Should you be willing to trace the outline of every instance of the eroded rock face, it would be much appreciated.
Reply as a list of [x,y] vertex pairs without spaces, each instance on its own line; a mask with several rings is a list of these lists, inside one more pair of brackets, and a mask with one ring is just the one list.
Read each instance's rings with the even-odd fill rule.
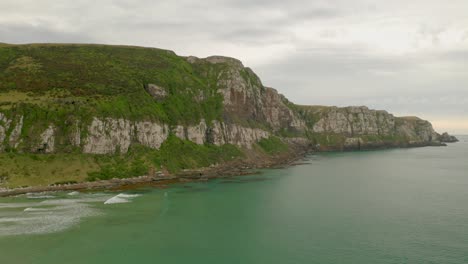
[[77,147],[81,146],[81,136],[80,121],[76,120],[74,125],[69,137],[70,142],[73,146]]
[[361,149],[361,145],[362,146],[365,144],[363,140],[360,138],[347,138],[344,143],[344,148],[347,149],[357,149],[357,150]]
[[414,117],[395,117],[385,111],[371,110],[364,106],[356,107],[343,107],[345,108],[316,106],[314,107],[309,107],[309,114],[317,119],[312,128],[314,133],[343,135],[345,137],[342,146],[345,149],[375,148],[401,146],[411,146],[440,145],[439,136],[434,130],[430,122]]
[[179,125],[177,126],[172,130],[175,136],[183,140],[186,140],[187,139],[185,131],[185,128],[183,126]]
[[234,124],[225,124],[224,134],[225,142],[231,144],[236,145],[247,148],[251,148],[253,144],[261,140],[270,136],[269,132],[256,128],[252,128],[244,127]]
[[53,125],[49,125],[49,126],[40,136],[40,142],[36,149],[40,151],[40,152],[49,153],[50,153],[54,152],[55,148],[55,128]]
[[[127,152],[132,142],[136,142],[148,147],[158,150],[168,137],[170,129],[167,125],[147,121],[133,123],[123,119],[102,119],[94,118],[88,129],[88,134],[83,149],[84,153],[100,154],[123,153]],[[251,148],[253,144],[264,138],[268,138],[270,133],[260,129],[244,127],[233,124],[228,125],[218,121],[213,121],[209,126],[204,119],[198,125],[185,127],[180,125],[173,128],[172,131],[176,136],[184,140],[189,140],[197,144],[211,143],[219,146],[225,144],[231,144],[247,148]]]
[[398,119],[398,123],[396,127],[397,135],[404,137],[408,140],[410,144],[419,144],[423,142],[439,142],[439,136],[434,130],[431,123],[425,120],[420,119],[415,117],[402,117]]
[[[223,97],[224,109],[227,124],[230,121],[239,119],[246,120],[251,120],[268,126],[275,131],[291,129],[298,131],[305,131],[305,124],[303,120],[285,104],[287,100],[273,88],[264,87],[256,74],[249,68],[245,68],[240,61],[230,58],[216,56],[203,59],[208,62],[215,64],[223,63],[229,65],[219,74],[217,83],[218,91]],[[194,63],[200,59],[187,58],[189,62]]]
[[23,116],[20,116],[19,119],[14,128],[11,132],[9,139],[9,146],[16,149],[21,141],[21,133],[23,125]]
[[9,128],[10,123],[11,121],[2,113],[0,113],[0,152],[4,151],[4,148],[3,143],[6,137],[6,132]]
[[441,136],[440,134],[439,140],[442,142],[451,143],[460,141],[454,136],[450,135],[446,132],[444,132]]
[[290,108],[285,105],[286,98],[282,95],[278,93],[275,89],[266,87],[263,97],[263,103],[262,114],[266,120],[269,125],[276,131],[283,129],[289,129],[293,128],[297,131],[303,131],[305,128],[305,124],[304,120],[300,119]]
[[205,120],[201,120],[201,121],[198,125],[194,126],[189,126],[187,129],[187,134],[188,140],[189,140],[197,144],[203,144],[206,142],[207,134],[207,126]]
[[94,118],[88,129],[88,135],[83,150],[84,153],[103,154],[115,153],[117,152],[126,153],[130,145],[133,130],[130,121],[123,119],[115,119],[109,118],[103,119]]
[[313,131],[317,133],[327,133],[344,134],[349,136],[358,135],[393,135],[395,128],[395,117],[385,111],[370,110],[366,107],[345,107],[347,108],[329,107],[319,120],[313,125]]
[[164,141],[166,140],[169,134],[169,129],[167,125],[162,125],[157,123],[151,122],[137,122],[135,125],[136,137],[137,141],[143,145],[155,149],[159,149]]
[[[245,127],[235,124],[227,124],[218,121],[214,121],[209,125],[206,124],[205,120],[201,120],[199,124],[195,126],[189,126],[185,128],[181,126],[176,127],[173,131],[180,138],[189,140],[197,144],[203,144],[207,143],[219,146],[226,144],[231,144],[247,148],[251,148],[253,144],[264,138],[269,138],[270,133],[261,129]],[[186,137],[184,131],[186,131],[187,136]]]

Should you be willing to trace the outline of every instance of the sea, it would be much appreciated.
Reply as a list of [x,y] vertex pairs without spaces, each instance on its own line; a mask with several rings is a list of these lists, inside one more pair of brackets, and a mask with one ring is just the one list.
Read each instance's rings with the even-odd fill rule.
[[139,189],[114,192],[66,192],[30,194],[0,199],[0,263],[189,263],[193,264],[300,263],[336,264],[423,263],[457,264],[468,263],[468,136],[459,136],[460,142],[443,147],[431,147],[370,151],[311,154],[296,164],[286,168],[261,170],[253,175],[216,179],[205,182],[194,182],[174,184],[164,189],[147,187]]

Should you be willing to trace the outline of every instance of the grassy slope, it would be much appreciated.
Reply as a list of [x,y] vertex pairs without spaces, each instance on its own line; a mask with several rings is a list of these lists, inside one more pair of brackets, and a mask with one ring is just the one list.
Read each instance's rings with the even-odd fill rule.
[[[164,168],[172,172],[185,169],[205,166],[243,156],[237,147],[230,145],[220,147],[209,145],[200,146],[188,141],[183,141],[172,136],[163,145],[159,151],[147,149],[141,146],[135,146],[126,155],[84,155],[67,144],[67,129],[75,120],[90,121],[92,116],[115,117],[122,117],[132,120],[155,120],[171,124],[197,124],[202,117],[208,120],[220,119],[222,115],[222,97],[217,92],[216,84],[221,71],[229,65],[200,62],[193,64],[169,51],[157,49],[122,46],[33,44],[35,45],[0,45],[0,111],[8,116],[25,115],[22,137],[34,138],[52,122],[59,127],[56,142],[60,142],[58,151],[67,154],[55,155],[25,154],[11,152],[0,154],[0,186],[16,187],[26,185],[45,185],[60,182],[92,180],[145,175],[150,168],[159,169]],[[165,88],[169,96],[162,102],[157,102],[145,91],[144,86],[150,82]],[[194,97],[202,97],[202,101],[195,101]],[[21,147],[27,149],[31,147],[23,143]]]
[[[55,110],[82,116],[115,116],[133,119],[151,119],[160,120],[171,124],[182,123],[196,123],[202,116],[207,119],[215,119],[220,117],[222,112],[222,99],[213,88],[212,81],[202,74],[204,70],[196,69],[184,59],[169,51],[159,49],[119,46],[87,45],[38,45],[16,45],[0,46],[0,92],[13,91],[27,93],[32,97],[42,96],[52,90],[57,91],[57,96],[50,98],[45,107]],[[167,89],[169,96],[161,103],[157,103],[145,91],[143,86],[149,83],[154,83]],[[206,99],[199,103],[192,99],[202,93]],[[9,107],[6,102],[2,102],[4,109]]]
[[242,157],[243,153],[236,147],[232,145],[224,145],[220,147],[212,145],[198,145],[190,141],[182,140],[172,135],[162,146],[160,150],[149,149],[143,146],[133,146],[126,155],[95,155],[75,153],[42,155],[38,154],[12,153],[0,153],[0,187],[14,187],[44,185],[69,182],[93,181],[101,179],[126,178],[145,175],[150,171],[166,170],[170,172],[177,172],[184,169],[207,167],[216,163],[220,163]]

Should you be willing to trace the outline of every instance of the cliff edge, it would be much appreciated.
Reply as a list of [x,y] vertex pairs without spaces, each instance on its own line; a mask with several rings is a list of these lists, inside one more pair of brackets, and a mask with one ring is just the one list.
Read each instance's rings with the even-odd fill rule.
[[[0,161],[5,164],[0,171],[0,185],[13,186],[23,183],[50,184],[59,181],[79,181],[143,175],[150,171],[177,171],[194,168],[212,166],[237,159],[254,159],[307,150],[355,150],[394,147],[430,146],[456,141],[453,136],[436,133],[429,122],[415,117],[396,117],[385,111],[371,110],[364,106],[353,107],[302,106],[293,104],[275,89],[264,86],[256,74],[236,59],[218,56],[203,58],[177,56],[174,52],[160,49],[123,46],[58,44],[33,44],[29,45],[0,45],[0,153],[4,153]],[[42,161],[54,159],[47,168],[41,167]],[[30,175],[34,180],[18,180],[23,175]],[[70,164],[77,164],[74,172],[69,171]],[[65,172],[75,176],[62,176]]]

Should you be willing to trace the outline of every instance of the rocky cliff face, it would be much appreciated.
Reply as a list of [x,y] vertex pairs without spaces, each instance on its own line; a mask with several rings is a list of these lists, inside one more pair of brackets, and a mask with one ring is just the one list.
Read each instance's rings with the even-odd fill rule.
[[[136,122],[124,119],[102,118],[94,118],[88,126],[81,129],[78,126],[67,135],[68,140],[64,144],[69,144],[79,148],[83,153],[96,154],[104,154],[127,153],[132,144],[139,144],[152,149],[159,149],[167,139],[171,133],[183,140],[188,140],[200,145],[205,144],[212,144],[220,146],[226,144],[230,144],[249,149],[254,144],[260,140],[269,137],[271,133],[262,129],[246,127],[235,124],[229,124],[218,121],[213,121],[208,124],[203,119],[199,124],[191,126],[178,126],[170,127],[169,125],[155,122],[147,121]],[[55,151],[57,142],[57,130],[62,130],[57,128],[51,123],[34,141],[37,143],[31,145],[20,137],[23,126],[22,121],[24,116],[16,117],[18,122],[11,132],[7,133],[12,120],[8,119],[2,114],[1,118],[2,122],[0,126],[0,141],[8,143],[8,149],[22,152],[45,153],[52,153]],[[1,152],[6,147],[2,144]]]
[[396,117],[386,111],[372,110],[364,106],[356,107],[342,107],[344,108],[333,107],[313,106],[309,107],[305,106],[303,109],[304,115],[308,122],[312,133],[319,134],[323,134],[339,136],[337,141],[333,142],[336,147],[344,149],[354,149],[384,147],[409,146],[441,145],[441,136],[435,132],[430,122],[414,117]]
[[317,133],[330,133],[341,134],[349,136],[364,135],[392,135],[395,131],[395,117],[385,111],[381,111],[371,110],[364,106],[362,107],[344,107],[346,108],[331,107],[321,111],[316,112],[315,114],[319,115],[319,120],[313,125],[312,130]]
[[[218,66],[219,70],[216,82],[217,91],[223,96],[224,112],[224,117],[227,122],[250,122],[249,125],[258,124],[262,125],[274,131],[278,131],[282,129],[289,129],[297,131],[305,131],[305,126],[304,121],[287,105],[288,101],[285,97],[272,88],[264,87],[257,75],[249,68],[244,67],[242,63],[236,59],[217,56],[200,59],[193,57],[189,57],[188,61],[195,65],[205,63],[211,64],[214,67]],[[225,67],[219,67],[221,65]]]
[[446,132],[444,132],[440,137],[440,140],[441,142],[452,143],[460,141],[454,136],[450,135]]
[[[236,59],[217,56],[201,59],[193,57],[182,58],[165,51],[154,51],[157,69],[141,74],[137,71],[127,83],[133,87],[133,93],[125,94],[125,88],[117,86],[124,81],[113,83],[113,78],[96,84],[82,84],[103,92],[98,97],[85,100],[80,96],[87,93],[80,88],[70,87],[66,98],[62,95],[52,101],[54,106],[46,106],[33,116],[27,111],[18,111],[18,101],[9,108],[0,108],[0,151],[11,151],[41,153],[52,153],[75,150],[85,153],[99,154],[126,153],[132,145],[138,144],[157,150],[171,135],[199,144],[211,144],[219,146],[229,144],[248,149],[261,140],[273,136],[281,137],[285,143],[307,146],[311,143],[318,149],[354,149],[384,147],[436,145],[443,141],[453,140],[450,136],[437,134],[429,122],[413,117],[396,117],[384,111],[371,110],[366,107],[348,107],[298,106],[291,103],[274,89],[264,86],[256,74]],[[19,71],[15,66],[24,57],[1,64],[9,66],[0,79],[10,81],[13,88],[23,84],[10,78],[12,69]],[[121,102],[129,103],[122,98],[133,96],[138,93],[137,102],[144,101],[143,105],[130,105],[122,111]],[[124,95],[117,98],[108,95],[109,91],[104,89],[108,84]],[[39,82],[35,79],[21,89],[29,89],[35,85],[42,87],[48,82]],[[92,116],[76,115],[86,103]],[[44,71],[48,70],[41,59],[29,58]],[[206,109],[216,105],[218,96],[222,101],[221,114],[217,114],[218,109]],[[147,110],[141,114],[127,116],[125,111],[138,112],[139,107]],[[164,113],[176,113],[180,118],[164,117]],[[94,106],[106,105],[103,111],[96,113]],[[30,76],[38,72],[23,72],[21,76]],[[106,69],[101,70],[114,78],[113,72]],[[194,119],[186,120],[192,110]],[[167,112],[157,112],[153,109],[163,109]],[[0,89],[11,89],[1,84]],[[199,113],[212,113],[200,117]],[[116,104],[108,107],[108,101]],[[61,73],[62,68],[53,69]],[[66,83],[56,82],[65,87]],[[96,47],[97,52],[105,52]],[[62,110],[69,114],[60,114]],[[63,74],[56,74],[59,79]],[[167,75],[173,78],[166,80]]]

